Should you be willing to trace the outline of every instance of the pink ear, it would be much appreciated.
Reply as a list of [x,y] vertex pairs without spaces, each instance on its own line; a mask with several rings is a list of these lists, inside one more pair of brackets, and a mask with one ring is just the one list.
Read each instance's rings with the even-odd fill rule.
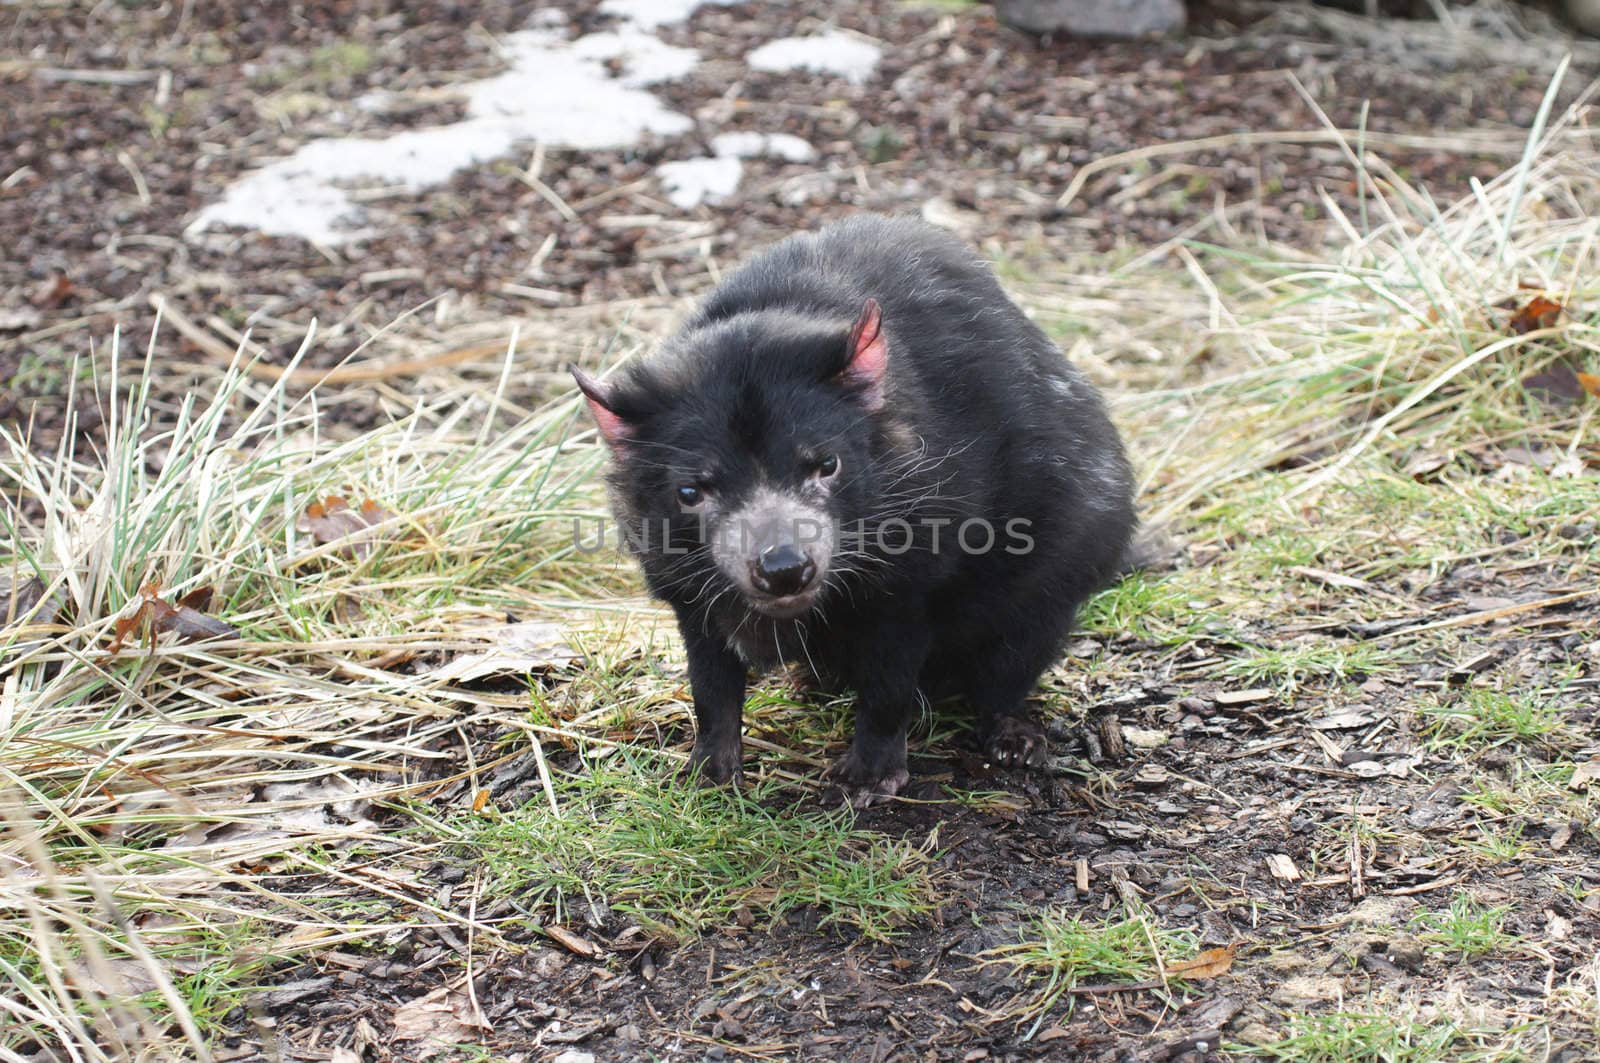
[[604,439],[614,448],[632,436],[632,427],[611,408],[611,397],[607,386],[591,377],[575,365],[568,365],[569,370],[586,398],[591,412]]
[[886,341],[881,329],[881,314],[879,304],[873,299],[868,298],[852,330],[849,343],[851,355],[843,373],[844,378],[862,387],[862,399],[869,410],[881,410],[885,400],[884,384],[888,360]]

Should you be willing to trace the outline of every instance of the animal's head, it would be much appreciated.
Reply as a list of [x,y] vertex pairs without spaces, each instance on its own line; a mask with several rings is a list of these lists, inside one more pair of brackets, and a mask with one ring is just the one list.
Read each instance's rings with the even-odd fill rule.
[[885,404],[889,353],[878,305],[869,299],[854,323],[770,310],[745,314],[699,326],[679,337],[655,357],[604,383],[571,369],[613,457],[611,483],[619,515],[656,591],[673,601],[709,604],[732,592],[760,615],[794,619],[812,610],[831,573],[850,567],[848,552],[841,549],[841,530],[873,518],[878,487],[874,454]]

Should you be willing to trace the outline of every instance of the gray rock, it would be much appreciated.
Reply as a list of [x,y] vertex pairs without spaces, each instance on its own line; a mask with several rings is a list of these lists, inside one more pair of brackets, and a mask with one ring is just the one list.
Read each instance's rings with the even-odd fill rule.
[[1600,0],[1565,0],[1564,6],[1567,17],[1579,30],[1591,35],[1600,36]]
[[1016,28],[1037,33],[1061,32],[1084,37],[1134,37],[1182,31],[1186,23],[1186,12],[1183,0],[996,0],[996,11],[1001,20]]

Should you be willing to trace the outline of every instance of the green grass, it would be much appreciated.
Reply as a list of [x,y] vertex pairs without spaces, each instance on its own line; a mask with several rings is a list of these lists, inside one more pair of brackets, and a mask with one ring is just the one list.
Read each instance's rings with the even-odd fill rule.
[[1092,634],[1114,635],[1129,632],[1169,644],[1185,641],[1192,635],[1193,628],[1207,617],[1194,607],[1181,579],[1147,572],[1133,572],[1094,596],[1084,605],[1078,620],[1079,629]]
[[1320,638],[1283,648],[1258,649],[1230,659],[1220,666],[1221,674],[1255,685],[1268,684],[1285,693],[1292,693],[1310,679],[1325,679],[1344,683],[1392,673],[1397,668],[1398,652],[1370,643],[1338,644]]
[[1517,943],[1518,937],[1503,930],[1504,919],[1512,909],[1511,904],[1484,908],[1466,894],[1458,894],[1447,909],[1420,912],[1410,920],[1410,928],[1424,941],[1439,947],[1442,951],[1466,959],[1483,956],[1506,948]]
[[1029,919],[1019,930],[1019,942],[987,950],[979,958],[985,966],[1006,965],[1030,985],[1021,1013],[1035,1017],[1034,1031],[1052,1007],[1065,998],[1071,1013],[1072,991],[1079,986],[1141,983],[1159,979],[1164,964],[1193,957],[1197,940],[1191,932],[1160,926],[1146,910],[1138,909],[1119,919],[1095,920],[1067,907],[1053,907]]
[[1465,851],[1475,854],[1482,860],[1491,864],[1509,863],[1523,858],[1529,849],[1529,844],[1522,838],[1523,828],[1520,824],[1513,824],[1500,829],[1481,822],[1475,833],[1458,837],[1454,841]]
[[1505,692],[1489,689],[1471,689],[1461,696],[1421,707],[1426,732],[1439,747],[1481,751],[1505,745],[1550,744],[1566,730],[1566,723],[1560,706],[1552,699],[1531,693]]
[[1444,1060],[1464,1058],[1458,1051],[1469,1042],[1462,1029],[1450,1021],[1418,1022],[1386,1014],[1339,1013],[1293,1019],[1284,1038],[1264,1045],[1227,1045],[1231,1053],[1294,1063],[1439,1063]]
[[817,808],[814,799],[780,791],[775,782],[756,783],[749,791],[687,784],[678,778],[679,761],[637,751],[622,751],[611,757],[591,759],[584,770],[555,779],[556,813],[542,800],[517,810],[474,819],[459,825],[471,853],[494,873],[497,888],[547,912],[557,923],[582,918],[585,906],[599,902],[667,937],[681,940],[707,929],[752,922],[769,927],[800,908],[814,911],[819,925],[848,929],[872,940],[886,940],[936,903],[932,866],[925,848],[858,829],[849,810]]

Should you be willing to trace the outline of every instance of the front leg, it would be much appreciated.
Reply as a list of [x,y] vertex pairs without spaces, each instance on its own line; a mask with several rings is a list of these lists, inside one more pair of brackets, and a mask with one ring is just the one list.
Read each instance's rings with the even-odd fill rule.
[[882,621],[850,634],[859,650],[847,664],[848,680],[856,692],[855,732],[850,750],[830,771],[837,784],[836,795],[856,808],[863,808],[895,796],[909,781],[906,740],[908,729],[921,700],[917,684],[932,642],[926,624]]
[[699,623],[680,615],[680,628],[687,648],[690,683],[697,725],[697,735],[685,775],[698,775],[699,781],[720,784],[742,778],[742,711],[747,674],[745,664],[720,638],[706,633]]

